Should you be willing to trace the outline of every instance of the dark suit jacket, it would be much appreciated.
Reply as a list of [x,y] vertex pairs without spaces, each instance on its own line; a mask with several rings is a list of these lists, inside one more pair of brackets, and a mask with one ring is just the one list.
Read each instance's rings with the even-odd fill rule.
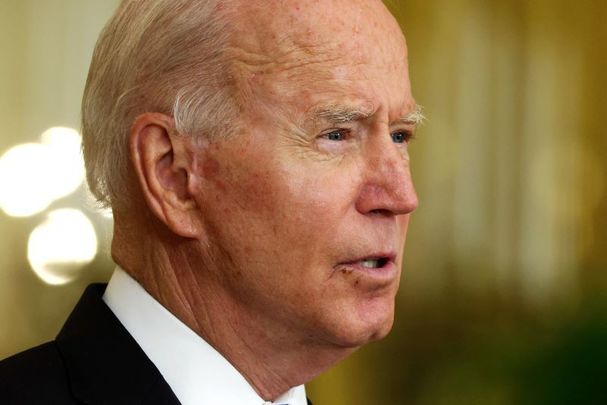
[[95,284],[88,287],[55,340],[16,355],[0,362],[0,404],[13,405],[69,405],[73,404],[142,405],[180,405],[179,401],[157,369],[102,300],[105,285]]
[[178,405],[179,402],[157,369],[101,299],[105,285],[97,284],[88,287],[55,340],[19,354],[0,362],[0,404],[105,404]]

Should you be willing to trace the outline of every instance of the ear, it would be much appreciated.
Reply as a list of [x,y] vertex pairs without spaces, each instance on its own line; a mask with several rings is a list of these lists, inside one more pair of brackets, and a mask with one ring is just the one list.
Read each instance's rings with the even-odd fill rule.
[[199,225],[197,205],[189,190],[190,168],[190,163],[187,138],[180,135],[176,131],[172,117],[158,113],[144,113],[136,118],[130,132],[130,147],[131,159],[146,203],[154,215],[176,234],[188,238],[196,238],[199,234]]

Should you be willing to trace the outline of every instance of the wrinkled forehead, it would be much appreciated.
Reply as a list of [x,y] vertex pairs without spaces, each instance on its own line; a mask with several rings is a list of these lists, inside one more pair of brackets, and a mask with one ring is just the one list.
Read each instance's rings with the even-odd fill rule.
[[240,2],[231,17],[232,43],[237,52],[244,52],[242,56],[251,58],[252,64],[273,61],[276,65],[291,60],[300,60],[304,57],[327,59],[337,58],[347,55],[351,63],[390,63],[392,60],[378,60],[373,53],[375,47],[392,48],[380,53],[386,58],[399,62],[406,58],[406,46],[398,24],[380,0],[250,0]]

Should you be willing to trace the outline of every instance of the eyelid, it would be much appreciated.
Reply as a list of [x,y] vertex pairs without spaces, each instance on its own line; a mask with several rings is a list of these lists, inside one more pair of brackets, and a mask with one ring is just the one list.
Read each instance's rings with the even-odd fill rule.
[[325,138],[329,135],[333,133],[337,132],[341,133],[346,139],[351,133],[351,129],[347,128],[332,128],[322,132],[319,136],[321,138]]
[[402,129],[398,129],[392,130],[390,133],[391,138],[393,134],[397,133],[401,133],[405,134],[406,139],[404,143],[407,144],[414,140],[416,137],[416,133],[415,129],[405,128],[400,128]]

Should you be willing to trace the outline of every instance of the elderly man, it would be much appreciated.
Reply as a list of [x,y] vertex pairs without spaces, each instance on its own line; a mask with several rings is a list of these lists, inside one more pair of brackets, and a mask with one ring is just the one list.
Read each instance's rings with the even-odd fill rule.
[[410,175],[408,143],[421,116],[411,94],[407,66],[407,50],[400,28],[380,0],[125,0],[104,30],[96,46],[83,101],[83,144],[90,188],[100,201],[113,208],[115,223],[111,254],[118,266],[107,286],[90,286],[56,340],[6,360],[0,367],[0,400],[4,403],[179,404],[306,404],[304,384],[366,343],[383,338],[391,329],[409,214],[418,206]]

